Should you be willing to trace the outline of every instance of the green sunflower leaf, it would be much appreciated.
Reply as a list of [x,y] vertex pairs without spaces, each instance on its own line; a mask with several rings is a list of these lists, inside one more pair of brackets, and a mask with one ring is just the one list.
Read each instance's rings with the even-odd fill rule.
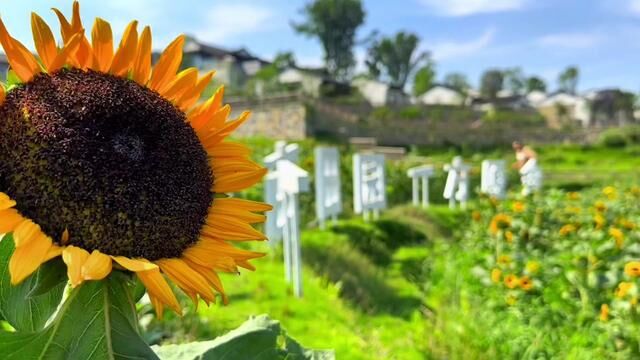
[[276,359],[299,360],[331,360],[335,359],[334,351],[321,351],[304,349],[301,345],[287,335],[281,328],[279,322],[271,319],[266,314],[250,319],[238,328],[225,335],[211,341],[197,342],[179,345],[153,346],[157,354],[164,360],[198,360],[231,359],[269,360]]
[[7,360],[74,359],[101,360],[106,359],[159,359],[138,333],[135,304],[130,292],[129,279],[126,275],[116,271],[103,281],[89,281],[72,291],[51,323],[41,331],[33,332],[0,333],[0,352],[2,358]]
[[[43,329],[47,321],[57,309],[61,301],[66,283],[66,276],[64,272],[64,265],[52,260],[45,264],[35,273],[20,284],[16,286],[11,285],[8,267],[10,258],[14,251],[14,243],[11,235],[5,235],[0,242],[0,313],[5,320],[18,331],[26,331],[31,332]],[[56,280],[51,278],[51,274],[59,274],[62,267],[63,276]]]

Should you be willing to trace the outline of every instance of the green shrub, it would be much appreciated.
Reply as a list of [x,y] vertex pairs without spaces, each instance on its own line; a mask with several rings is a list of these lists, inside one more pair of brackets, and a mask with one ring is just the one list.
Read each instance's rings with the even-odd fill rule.
[[398,114],[401,118],[406,119],[412,120],[421,118],[424,116],[422,108],[418,106],[408,106],[401,109],[400,110]]
[[356,220],[344,221],[339,223],[330,229],[337,234],[345,235],[352,246],[357,249],[369,258],[374,263],[381,266],[386,266],[392,261],[392,253],[386,242],[385,234],[381,232],[378,228],[373,225]]
[[622,128],[612,128],[614,129],[609,129],[605,131],[600,135],[599,140],[599,145],[610,148],[621,148],[627,146],[629,140],[627,135]]
[[375,226],[384,234],[383,239],[387,247],[393,250],[395,250],[403,246],[410,245],[426,241],[426,235],[408,224],[395,219],[381,219],[374,222]]

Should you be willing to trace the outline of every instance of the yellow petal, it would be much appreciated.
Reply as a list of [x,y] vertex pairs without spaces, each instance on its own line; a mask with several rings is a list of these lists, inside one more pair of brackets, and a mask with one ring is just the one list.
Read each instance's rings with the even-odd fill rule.
[[158,320],[162,320],[163,318],[164,308],[164,304],[157,298],[155,296],[149,295],[150,301],[155,310]]
[[17,248],[28,245],[32,241],[36,240],[36,237],[40,236],[43,234],[39,225],[36,224],[32,221],[27,219],[21,222],[15,229],[13,235],[16,249]]
[[31,23],[35,46],[38,53],[46,69],[48,69],[56,57],[57,53],[57,49],[55,40],[50,28],[42,18],[35,13],[31,13]]
[[52,8],[58,18],[60,25],[61,34],[64,41],[65,40],[69,39],[73,36],[74,32],[70,24],[62,12],[56,8]]
[[149,79],[151,73],[152,41],[152,36],[150,27],[146,26],[143,31],[138,42],[137,53],[133,68],[132,79],[142,85],[146,85]]
[[212,147],[223,141],[223,140],[244,123],[249,120],[250,116],[250,112],[245,111],[235,120],[227,123],[218,130],[204,139],[201,138],[202,145],[207,149]]
[[0,20],[0,43],[4,49],[6,56],[11,67],[22,81],[27,82],[33,78],[33,76],[40,72],[40,67],[37,61],[31,52],[18,41],[11,37],[1,19]]
[[219,277],[215,271],[210,268],[201,265],[193,262],[187,259],[184,259],[185,263],[202,275],[213,288],[222,295],[223,301],[226,305],[228,302],[227,298],[221,281]]
[[62,255],[63,248],[60,247],[54,244],[52,244],[52,245],[45,256],[43,263],[61,255]]
[[39,233],[35,238],[19,247],[16,246],[16,248],[9,262],[9,268],[12,286],[20,283],[38,269],[38,268],[45,260],[47,254],[52,245],[52,240],[42,233]]
[[66,18],[61,11],[55,8],[52,9],[58,17],[60,24],[61,33],[64,45],[68,43],[75,34],[80,34],[80,43],[77,48],[70,52],[68,59],[69,63],[75,67],[83,69],[90,67],[93,56],[91,46],[86,38],[80,16],[79,4],[76,0],[73,4],[73,11],[71,24]]
[[154,297],[162,303],[173,309],[176,313],[181,314],[181,307],[171,288],[165,280],[157,266],[152,270],[136,272],[136,274],[147,290],[150,296]]
[[96,250],[94,250],[90,255],[82,267],[81,273],[84,280],[99,280],[103,279],[111,273],[112,267],[112,258]]
[[191,108],[200,98],[202,93],[207,87],[215,74],[215,71],[211,71],[206,74],[196,82],[195,86],[192,87],[192,89],[185,91],[181,98],[177,102],[178,107],[184,112]]
[[172,101],[176,101],[181,97],[184,92],[193,87],[197,80],[198,72],[197,68],[192,67],[184,70],[179,73],[166,89],[167,90],[160,92],[164,97]]
[[250,224],[262,223],[266,220],[266,216],[261,214],[257,214],[247,211],[240,209],[229,207],[223,208],[220,203],[222,199],[215,199],[216,204],[212,207],[206,220],[206,222],[214,222],[218,219],[223,222],[230,221],[241,221]]
[[150,82],[150,88],[161,93],[164,88],[174,77],[182,61],[183,54],[182,49],[186,38],[182,35],[176,38],[173,42],[169,44],[160,57],[153,70]]
[[262,212],[271,211],[274,207],[271,205],[266,203],[260,202],[237,198],[221,198],[216,200],[218,208],[227,209],[241,209],[252,212]]
[[63,260],[67,266],[67,274],[73,288],[77,287],[79,285],[83,282],[82,269],[90,254],[86,250],[73,246],[69,246],[63,249],[62,256]]
[[231,112],[231,107],[227,104],[214,113],[211,118],[207,120],[206,124],[198,128],[196,131],[201,140],[205,140],[209,136],[214,134],[222,128],[226,122]]
[[100,18],[96,18],[94,24],[92,31],[93,62],[92,69],[103,72],[107,72],[111,66],[113,58],[113,36],[110,24],[106,21]]
[[267,169],[260,169],[255,171],[236,173],[218,177],[214,179],[213,191],[217,193],[226,193],[237,192],[248,188],[261,181],[268,171]]
[[[0,192],[0,211],[8,209],[14,207],[16,204],[16,202],[10,198],[7,194],[3,193]],[[1,85],[0,89],[2,89],[2,93],[4,97],[4,89]]]
[[48,72],[52,73],[62,68],[71,58],[72,54],[76,53],[82,41],[83,35],[77,34],[71,38],[67,44],[66,43],[56,56],[53,61],[48,67]]
[[[195,130],[199,130],[199,129],[207,124],[217,111],[221,110],[224,94],[224,87],[222,84],[216,91],[212,97],[204,103],[196,107],[191,111],[189,112],[188,119],[191,125]],[[208,126],[208,128],[212,128],[212,126]]]
[[163,259],[156,262],[164,273],[175,283],[188,294],[199,294],[204,299],[208,301],[215,301],[215,296],[209,285],[204,277],[191,268],[183,261],[179,259]]
[[138,22],[133,20],[126,28],[118,49],[114,57],[111,69],[111,73],[117,76],[126,76],[131,67],[136,55],[138,38],[137,26]]
[[4,87],[0,85],[0,104],[1,106],[4,102],[6,98],[6,93]]
[[226,158],[241,157],[249,157],[251,154],[251,149],[243,144],[236,143],[230,142],[222,142],[208,149],[208,155],[214,159]]
[[15,209],[11,208],[6,210],[0,211],[0,234],[5,234],[14,231],[20,224],[26,220],[25,218],[18,213]]
[[131,259],[126,257],[120,256],[112,256],[112,259],[116,261],[120,265],[126,269],[133,272],[137,272],[144,271],[153,270],[158,268],[158,266],[146,260],[140,259]]

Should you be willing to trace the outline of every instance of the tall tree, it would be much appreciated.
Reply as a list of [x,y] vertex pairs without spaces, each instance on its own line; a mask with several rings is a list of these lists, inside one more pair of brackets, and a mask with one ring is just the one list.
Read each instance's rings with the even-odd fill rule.
[[495,69],[491,69],[484,72],[481,78],[480,93],[481,91],[482,96],[490,100],[494,100],[497,98],[498,92],[502,90],[504,85],[504,76],[502,71]]
[[399,32],[394,37],[383,37],[372,44],[368,51],[368,56],[366,63],[372,76],[376,78],[388,81],[393,87],[404,88],[409,77],[418,66],[429,58],[428,52],[418,52],[419,39],[417,35],[411,33]]
[[525,91],[526,85],[526,79],[521,69],[517,67],[515,68],[508,69],[503,72],[504,76],[504,88],[514,94],[521,94]]
[[326,70],[335,78],[339,80],[347,80],[351,74],[355,61],[353,51],[357,29],[365,22],[365,12],[360,0],[315,0],[302,8],[302,13],[306,18],[304,22],[299,24],[293,24],[294,29],[299,33],[318,38],[323,47]]
[[576,94],[578,81],[579,81],[579,69],[575,66],[570,66],[560,73],[558,79],[558,86],[560,90],[567,92],[571,94]]
[[272,63],[275,67],[281,70],[291,67],[295,67],[296,66],[296,62],[295,57],[293,53],[289,51],[285,51],[287,52],[280,52],[276,54]]
[[428,61],[424,66],[417,71],[414,78],[413,89],[413,95],[417,96],[421,95],[428,91],[433,85],[436,76],[435,65],[432,61]]
[[527,79],[526,86],[527,93],[532,93],[530,92],[537,91],[546,92],[547,90],[547,86],[545,81],[539,77],[535,76],[532,76]]
[[450,73],[445,76],[443,80],[444,84],[464,94],[466,94],[471,87],[466,75],[459,73]]

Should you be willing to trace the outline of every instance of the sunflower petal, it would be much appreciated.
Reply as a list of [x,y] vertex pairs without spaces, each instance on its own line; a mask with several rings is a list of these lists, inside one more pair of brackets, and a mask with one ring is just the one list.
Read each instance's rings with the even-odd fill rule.
[[93,61],[92,69],[98,71],[107,72],[111,66],[114,54],[113,45],[113,36],[110,24],[106,21],[100,18],[96,18],[93,26],[92,33]]
[[74,288],[81,284],[84,280],[82,274],[82,269],[90,255],[87,251],[78,247],[73,246],[69,246],[63,249],[62,256],[63,260],[67,266],[67,274],[73,288]]
[[214,181],[213,191],[217,193],[228,193],[240,191],[250,187],[260,181],[267,174],[268,170],[266,169],[257,169],[259,170],[231,174],[217,177]]
[[47,71],[57,55],[57,49],[55,40],[52,32],[50,28],[42,18],[35,13],[31,13],[31,23],[35,46],[38,53]]
[[43,263],[48,261],[54,258],[62,255],[63,248],[60,247],[54,244],[52,244],[52,245],[45,256]]
[[182,35],[176,38],[173,42],[169,44],[160,57],[153,70],[150,82],[150,88],[161,93],[174,77],[182,61],[183,54],[182,49],[186,38]]
[[0,104],[1,106],[4,102],[6,98],[6,92],[3,86],[0,85]]
[[205,278],[186,264],[183,260],[177,259],[163,259],[156,262],[164,273],[175,283],[188,294],[199,294],[204,299],[211,302],[215,301],[215,296]]
[[118,49],[114,57],[111,69],[111,73],[117,76],[125,76],[131,68],[136,55],[138,38],[137,26],[138,22],[133,20],[126,28]]
[[[16,204],[16,202],[10,198],[7,194],[0,192],[0,211],[8,209],[14,207]],[[4,94],[4,89],[0,86],[0,90],[1,88]]]
[[215,74],[215,71],[210,71],[198,80],[193,88],[185,92],[182,96],[177,102],[179,108],[184,112],[191,108],[200,98],[202,93],[207,87]]
[[218,204],[218,208],[223,209],[241,209],[246,211],[255,212],[262,212],[271,211],[274,207],[271,205],[266,203],[236,198],[221,198],[215,200]]
[[171,288],[160,272],[157,266],[155,269],[136,272],[136,274],[147,290],[150,296],[154,297],[160,302],[172,308],[176,313],[181,314],[181,307]]
[[221,109],[223,100],[225,87],[222,84],[216,91],[212,97],[202,104],[197,106],[193,110],[189,112],[188,119],[192,127],[197,130],[206,125],[216,112]]
[[164,97],[174,102],[178,100],[183,94],[194,86],[197,80],[198,72],[197,68],[192,67],[184,70],[180,72],[166,89],[167,90],[160,92]]
[[55,8],[52,9],[57,16],[60,23],[60,26],[63,43],[67,44],[76,33],[81,35],[80,43],[75,51],[72,51],[68,61],[74,66],[84,69],[88,68],[91,64],[92,60],[92,50],[91,46],[86,38],[80,16],[79,3],[74,0],[73,7],[73,11],[71,24],[67,19],[62,13],[62,12]]
[[250,112],[245,111],[235,120],[227,123],[218,130],[213,133],[209,135],[203,140],[201,140],[203,145],[206,149],[210,148],[216,145],[221,142],[234,131],[244,123],[249,120],[250,116]]
[[75,34],[69,41],[60,51],[56,56],[53,61],[48,68],[48,72],[52,73],[62,68],[76,51],[77,51],[81,43],[82,39],[82,34]]
[[16,248],[9,262],[9,269],[11,280],[11,284],[15,285],[20,283],[38,269],[42,263],[46,261],[46,256],[52,245],[52,240],[42,233],[39,233],[30,241],[22,246]]
[[96,250],[94,250],[89,256],[86,261],[82,267],[81,272],[82,278],[85,280],[99,280],[103,279],[111,273],[112,267],[112,259],[108,256]]
[[38,74],[40,71],[40,67],[37,61],[31,52],[23,45],[18,41],[10,36],[2,20],[0,18],[0,43],[3,47],[9,63],[11,67],[22,81],[26,82],[32,79],[34,75]]
[[142,85],[146,85],[149,80],[151,72],[152,43],[152,34],[149,26],[146,26],[143,31],[138,42],[137,53],[133,66],[132,79]]
[[200,273],[215,290],[220,293],[223,299],[224,304],[228,304],[228,299],[225,293],[222,282],[216,272],[212,269],[193,262],[187,259],[184,259],[185,263],[195,270],[196,272]]
[[16,249],[17,248],[28,245],[32,241],[36,240],[36,237],[43,234],[39,225],[30,220],[23,220],[15,229],[13,235]]
[[208,151],[208,155],[214,159],[243,157],[246,158],[251,155],[251,149],[248,147],[246,145],[232,142],[223,142],[211,147]]
[[151,303],[155,310],[158,320],[162,320],[163,318],[164,308],[164,304],[157,298],[155,296],[149,295],[149,298]]
[[127,270],[134,272],[146,271],[153,270],[158,268],[158,266],[148,261],[144,260],[137,259],[133,259],[121,256],[112,256],[112,259],[116,261],[119,265],[123,267]]
[[5,234],[13,231],[23,222],[27,220],[17,212],[17,210],[11,208],[6,210],[0,211],[0,234]]
[[199,127],[196,131],[198,135],[201,139],[207,139],[207,137],[214,134],[223,127],[229,116],[231,112],[231,107],[227,104],[215,112],[206,122],[203,126]]

